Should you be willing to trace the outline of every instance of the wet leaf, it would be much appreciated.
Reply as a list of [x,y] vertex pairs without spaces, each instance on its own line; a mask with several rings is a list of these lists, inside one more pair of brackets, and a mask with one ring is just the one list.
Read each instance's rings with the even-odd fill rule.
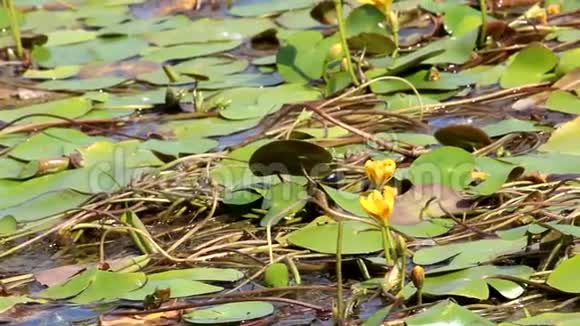
[[25,168],[26,164],[22,162],[8,158],[0,158],[0,179],[16,179],[27,178],[32,175],[20,175]]
[[90,265],[87,264],[77,264],[73,265],[66,265],[34,273],[36,281],[45,286],[50,287],[62,283],[66,281],[70,278],[83,271]]
[[35,79],[64,79],[72,77],[78,74],[80,70],[80,67],[76,65],[68,65],[66,66],[59,66],[52,69],[44,70],[40,70],[28,69],[23,75],[24,78]]
[[462,149],[454,147],[445,146],[434,150],[422,155],[411,164],[409,172],[409,178],[414,185],[422,185],[439,184],[455,190],[463,190],[471,181],[471,171],[473,170],[475,163],[474,157],[469,153]]
[[431,326],[437,324],[445,325],[450,324],[458,326],[469,326],[473,325],[488,326],[495,325],[491,322],[465,308],[450,301],[446,300],[439,303],[425,311],[411,317],[405,319],[405,324],[409,326]]
[[568,259],[557,265],[553,272],[548,276],[547,284],[561,291],[569,293],[580,293],[580,280],[575,276],[580,268],[580,256],[575,256]]
[[236,16],[260,16],[271,15],[290,10],[306,8],[314,4],[314,0],[297,0],[293,1],[277,0],[262,1],[242,0],[236,2],[229,10],[229,14]]
[[464,33],[464,34],[457,36],[453,36],[448,39],[440,40],[441,46],[445,51],[424,61],[427,64],[463,64],[472,58],[472,52],[476,44],[478,33],[478,29],[474,29]]
[[222,42],[215,42],[207,44],[195,44],[179,45],[168,47],[163,47],[154,49],[143,55],[143,59],[159,62],[165,62],[171,60],[184,59],[196,57],[227,51],[237,47],[242,43],[239,41],[226,41]]
[[534,270],[527,266],[479,266],[440,275],[428,276],[425,280],[423,290],[425,294],[433,295],[437,296],[450,295],[462,296],[486,301],[489,297],[489,292],[488,285],[497,290],[501,295],[509,299],[514,299],[523,294],[525,289],[520,285],[512,281],[498,279],[494,279],[493,276],[498,275],[506,275],[515,276],[524,279],[529,279]]
[[558,90],[551,92],[547,100],[546,105],[549,110],[573,114],[580,114],[580,98],[576,95],[570,92]]
[[13,196],[22,198],[12,205],[12,201],[5,202],[0,207],[0,216],[10,215],[15,217],[18,222],[25,222],[37,220],[65,212],[78,207],[85,203],[91,196],[70,190],[64,190],[42,193],[37,196],[20,195],[29,193],[34,190],[22,186]]
[[241,302],[224,304],[210,307],[211,308],[197,309],[184,315],[183,318],[187,322],[199,324],[220,324],[237,322],[259,318],[270,315],[274,312],[274,307],[271,303],[256,301],[249,301],[245,302]]
[[231,282],[239,281],[244,275],[243,273],[235,269],[225,268],[197,267],[187,269],[171,270],[164,272],[152,274],[161,279],[170,279],[175,278],[199,281],[208,281]]
[[579,117],[571,121],[565,123],[555,130],[545,144],[541,145],[538,149],[539,151],[552,153],[578,155],[580,154],[580,150],[577,145],[578,137],[580,137],[580,117]]
[[263,206],[268,209],[267,214],[261,219],[260,224],[262,226],[272,226],[278,224],[284,217],[291,217],[298,212],[305,206],[309,196],[304,187],[305,186],[292,182],[283,182],[272,186],[264,197],[264,202]]
[[486,146],[492,143],[492,141],[484,131],[477,127],[470,125],[449,125],[439,129],[435,132],[434,137],[443,145],[459,147],[468,151],[472,151]]
[[[439,263],[451,258],[448,268],[458,269],[472,266],[490,261],[498,257],[518,252],[524,250],[527,245],[526,237],[524,237],[514,240],[503,240],[499,239],[489,240],[481,240],[437,246],[418,250],[413,257],[413,263],[421,265],[427,265]],[[433,273],[437,270],[431,270]]]
[[17,229],[17,222],[15,218],[12,216],[8,215],[0,218],[0,235],[8,235],[16,231]]
[[550,50],[538,43],[535,43],[515,54],[508,66],[500,78],[500,85],[504,88],[514,87],[541,82],[547,78],[546,74],[556,66],[558,59],[556,55]]
[[348,16],[345,23],[347,32],[347,37],[351,38],[363,33],[372,34],[376,34],[384,36],[388,36],[388,33],[379,24],[383,23],[385,19],[385,16],[379,9],[372,5],[362,5],[362,6],[355,8]]
[[213,136],[226,135],[242,131],[254,127],[258,124],[259,119],[234,120],[230,120],[214,117],[199,119],[178,121],[167,123],[161,126],[161,131],[162,131],[174,134],[178,139],[191,138],[201,138]]
[[275,288],[278,287],[285,287],[289,285],[289,274],[288,267],[283,263],[276,263],[268,265],[266,269],[264,275],[264,282],[266,286]]
[[203,81],[199,82],[198,87],[200,89],[212,90],[236,87],[259,87],[270,86],[280,84],[283,82],[282,77],[277,73],[264,74],[256,73],[243,73],[239,74],[235,74],[224,76],[215,77],[214,80]]
[[580,68],[580,48],[569,50],[561,54],[559,62],[555,72],[559,75],[564,75],[576,69]]
[[312,176],[319,176],[329,171],[328,164],[332,162],[332,155],[325,149],[313,143],[297,140],[284,140],[271,142],[261,147],[252,154],[249,163],[250,168],[255,175],[262,176],[277,174],[304,175],[304,171]]
[[356,50],[360,50],[365,49],[371,55],[380,55],[391,54],[396,48],[395,44],[392,38],[388,36],[382,34],[376,33],[368,33],[364,32],[357,35],[353,36],[348,39],[348,44],[350,49]]
[[[334,222],[318,224],[319,218],[310,223],[309,225],[299,230],[292,232],[288,237],[288,241],[293,245],[321,253],[332,254],[336,254],[336,244],[338,224]],[[344,221],[342,248],[342,254],[348,255],[351,254],[365,254],[379,251],[383,249],[381,231],[366,224],[355,221]]]
[[79,164],[84,167],[91,167],[108,166],[112,163],[117,168],[135,168],[153,166],[159,166],[163,164],[150,150],[140,149],[140,141],[131,140],[117,143],[113,143],[108,141],[98,141],[84,148],[80,148],[78,151],[81,155],[82,159]]
[[575,174],[580,173],[580,156],[564,154],[554,152],[550,153],[538,153],[502,158],[502,160],[525,167],[527,173],[539,172],[545,174]]
[[286,44],[281,47],[277,55],[277,67],[279,72],[287,82],[303,83],[320,78],[323,73],[326,54],[330,46],[329,41],[323,41],[323,37],[320,32],[312,31],[306,31],[293,34],[286,40]]

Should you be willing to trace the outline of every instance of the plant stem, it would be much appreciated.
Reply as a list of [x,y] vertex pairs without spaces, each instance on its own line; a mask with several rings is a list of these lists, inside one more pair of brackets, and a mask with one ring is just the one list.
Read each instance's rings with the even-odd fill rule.
[[389,232],[389,229],[387,225],[385,225],[381,228],[383,239],[383,246],[386,264],[388,265],[392,265],[393,261],[391,255],[391,244]]
[[9,13],[10,27],[12,34],[16,47],[16,54],[21,60],[23,57],[23,48],[21,40],[20,28],[19,26],[15,8],[14,4],[14,0],[3,0],[3,4],[6,9]]
[[335,0],[335,7],[337,12],[337,16],[339,31],[340,36],[342,45],[342,50],[344,54],[344,58],[346,62],[347,69],[355,86],[358,86],[360,83],[355,73],[353,68],[351,56],[346,37],[346,30],[343,13],[343,7],[342,0]]
[[418,288],[417,291],[417,304],[418,306],[422,305],[422,300],[423,302],[422,298],[423,294],[422,296],[422,288]]
[[484,0],[479,0],[479,4],[481,12],[481,30],[479,36],[478,43],[478,47],[481,48],[485,45],[486,35],[486,28],[487,12],[486,1]]
[[342,249],[343,227],[344,227],[342,219],[338,219],[337,241],[336,244],[336,266],[335,268],[337,280],[337,303],[336,307],[337,311],[337,324],[342,326],[343,313],[344,309],[343,300],[343,290],[342,267]]

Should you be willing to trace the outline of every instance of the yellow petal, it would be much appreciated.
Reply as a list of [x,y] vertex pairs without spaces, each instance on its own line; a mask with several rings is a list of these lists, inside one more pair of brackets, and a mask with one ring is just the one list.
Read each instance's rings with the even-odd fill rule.
[[384,208],[383,201],[383,197],[381,193],[377,190],[373,190],[368,196],[360,195],[359,202],[362,208],[370,215],[375,218],[381,218]]
[[383,214],[382,218],[384,221],[389,220],[392,214],[394,207],[395,199],[397,192],[396,188],[388,186],[383,187],[383,194],[382,194],[384,206]]
[[365,164],[365,172],[370,181],[377,187],[379,187],[383,185],[391,179],[396,169],[396,164],[394,160],[386,159],[388,160],[374,161],[368,160]]

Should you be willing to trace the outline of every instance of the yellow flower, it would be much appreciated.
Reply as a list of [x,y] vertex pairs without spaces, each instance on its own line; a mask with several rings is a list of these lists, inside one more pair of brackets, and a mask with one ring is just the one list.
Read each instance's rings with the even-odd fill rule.
[[548,15],[555,15],[560,13],[561,11],[560,4],[551,4],[547,7],[546,11],[547,10]]
[[366,161],[365,166],[365,172],[370,181],[374,183],[375,186],[380,187],[390,180],[394,174],[396,168],[396,164],[394,160],[386,159],[388,160],[374,161],[370,160]]
[[374,6],[380,10],[384,13],[385,13],[389,12],[393,1],[391,0],[358,0],[359,3],[364,4],[369,4]]
[[411,279],[414,285],[417,289],[421,289],[423,286],[424,281],[425,277],[425,273],[423,267],[418,265],[415,265],[411,272]]
[[385,186],[382,193],[377,190],[373,190],[368,196],[360,196],[359,201],[361,206],[369,215],[378,220],[384,222],[382,223],[387,223],[389,220],[393,211],[395,198],[396,194],[396,189],[389,186]]

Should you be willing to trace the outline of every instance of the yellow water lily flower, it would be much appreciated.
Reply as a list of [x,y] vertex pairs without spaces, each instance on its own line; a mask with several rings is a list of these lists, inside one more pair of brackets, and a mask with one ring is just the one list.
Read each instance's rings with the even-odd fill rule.
[[380,10],[384,13],[385,13],[389,12],[393,1],[391,0],[358,0],[359,3],[364,4],[369,4],[374,6]]
[[385,186],[382,193],[378,190],[374,190],[366,196],[362,195],[359,199],[359,202],[362,208],[372,217],[386,224],[389,220],[393,211],[395,198],[396,194],[396,189],[389,186]]
[[386,160],[374,161],[370,160],[366,161],[364,166],[366,175],[369,179],[376,187],[380,187],[390,180],[394,174],[396,169],[396,163],[392,160],[388,159]]

